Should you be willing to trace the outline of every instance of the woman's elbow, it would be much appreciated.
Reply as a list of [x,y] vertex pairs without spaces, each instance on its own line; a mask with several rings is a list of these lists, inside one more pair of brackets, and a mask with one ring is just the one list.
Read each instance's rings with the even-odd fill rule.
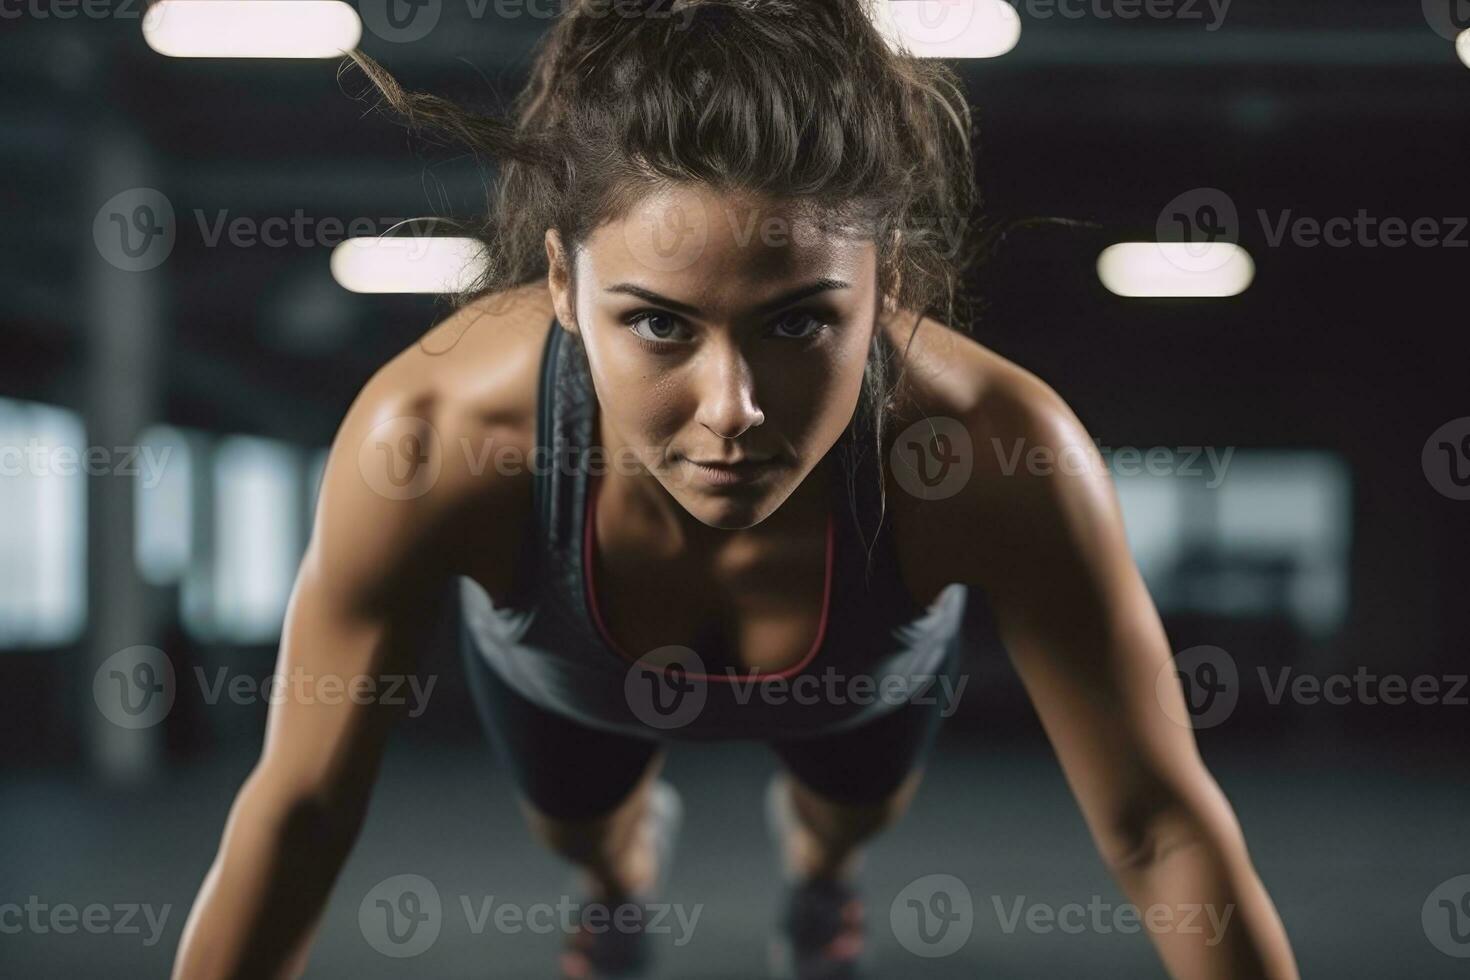
[[1125,802],[1095,835],[1100,855],[1113,873],[1134,873],[1157,865],[1167,857],[1182,850],[1207,847],[1231,859],[1248,859],[1241,826],[1228,800],[1210,775],[1202,767],[1186,788],[1137,794],[1137,798]]

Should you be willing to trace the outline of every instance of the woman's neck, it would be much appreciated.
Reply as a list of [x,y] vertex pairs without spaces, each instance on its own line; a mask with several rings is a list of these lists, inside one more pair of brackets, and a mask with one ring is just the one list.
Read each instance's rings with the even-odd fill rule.
[[[739,529],[711,527],[692,515],[645,467],[605,466],[597,485],[599,521],[613,522],[650,541],[654,548],[669,557],[707,558],[717,562],[753,557],[752,550],[764,553],[776,542],[797,543],[825,533],[830,497],[830,456],[821,461],[772,513],[755,526]],[[607,430],[598,411],[598,444],[604,448],[604,460],[635,459],[613,432]]]

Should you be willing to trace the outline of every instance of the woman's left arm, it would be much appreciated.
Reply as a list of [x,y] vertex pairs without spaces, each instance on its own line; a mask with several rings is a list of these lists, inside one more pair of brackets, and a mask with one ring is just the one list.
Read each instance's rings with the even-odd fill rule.
[[1245,978],[1296,979],[1298,972],[1282,922],[1252,864],[1235,814],[1199,755],[1163,626],[1129,549],[1112,479],[1087,431],[1061,398],[1039,379],[1020,371],[997,394],[984,400],[969,423],[977,471],[954,514],[976,533],[952,537],[970,541],[969,582],[982,588],[991,602],[999,633],[1043,724],[1105,864],[1136,909],[1170,975],[1178,980]]

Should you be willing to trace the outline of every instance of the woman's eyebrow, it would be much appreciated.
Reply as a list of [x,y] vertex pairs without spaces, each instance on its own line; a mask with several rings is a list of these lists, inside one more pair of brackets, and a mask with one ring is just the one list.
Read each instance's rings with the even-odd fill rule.
[[[831,278],[822,278],[760,304],[751,311],[754,316],[771,312],[820,292],[851,288],[851,283]],[[621,282],[605,288],[605,292],[632,295],[692,317],[703,318],[703,313],[695,306],[668,298],[635,283]]]

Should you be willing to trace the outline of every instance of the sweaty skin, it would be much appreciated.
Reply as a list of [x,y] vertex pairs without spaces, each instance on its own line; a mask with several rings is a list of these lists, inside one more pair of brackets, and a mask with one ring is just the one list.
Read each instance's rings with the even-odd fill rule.
[[[1166,904],[1178,922],[1192,905],[1214,910],[1221,929],[1148,931],[1173,978],[1298,977],[1283,926],[1251,863],[1234,813],[1198,755],[1176,678],[1155,686],[1171,657],[1169,642],[1127,546],[1115,493],[1091,437],[1062,399],[1041,380],[963,335],[925,317],[907,347],[916,318],[878,295],[874,244],[847,237],[750,234],[751,217],[800,222],[776,203],[688,190],[647,198],[624,218],[601,227],[573,255],[548,231],[548,278],[482,299],[453,315],[377,371],[348,410],[330,450],[313,531],[286,610],[277,671],[344,676],[411,673],[422,628],[454,575],[474,577],[497,603],[507,595],[529,513],[538,359],[552,316],[583,340],[598,397],[600,443],[624,464],[607,469],[598,503],[599,598],[614,636],[629,649],[688,642],[703,623],[718,622],[733,661],[775,671],[801,658],[817,628],[825,507],[823,459],[853,413],[873,329],[884,329],[909,361],[895,433],[924,418],[956,426],[968,437],[972,474],[953,495],[921,501],[884,466],[902,577],[914,598],[927,605],[951,582],[982,588],[1100,853],[1121,888],[1139,909]],[[183,931],[174,978],[300,976],[328,894],[360,828],[387,732],[402,705],[287,698],[271,706],[262,755],[233,802],[218,851]],[[703,483],[687,462],[749,455],[779,463],[758,481],[731,489]],[[840,810],[797,788],[802,814],[828,843],[855,836]],[[1088,466],[1012,466],[1017,441]],[[702,233],[670,244],[661,234],[673,208],[704,223]],[[602,836],[630,837],[622,809],[603,826],[575,829],[598,853]],[[789,858],[825,865],[817,840],[791,841]],[[767,303],[815,284],[829,286],[779,309]]]

